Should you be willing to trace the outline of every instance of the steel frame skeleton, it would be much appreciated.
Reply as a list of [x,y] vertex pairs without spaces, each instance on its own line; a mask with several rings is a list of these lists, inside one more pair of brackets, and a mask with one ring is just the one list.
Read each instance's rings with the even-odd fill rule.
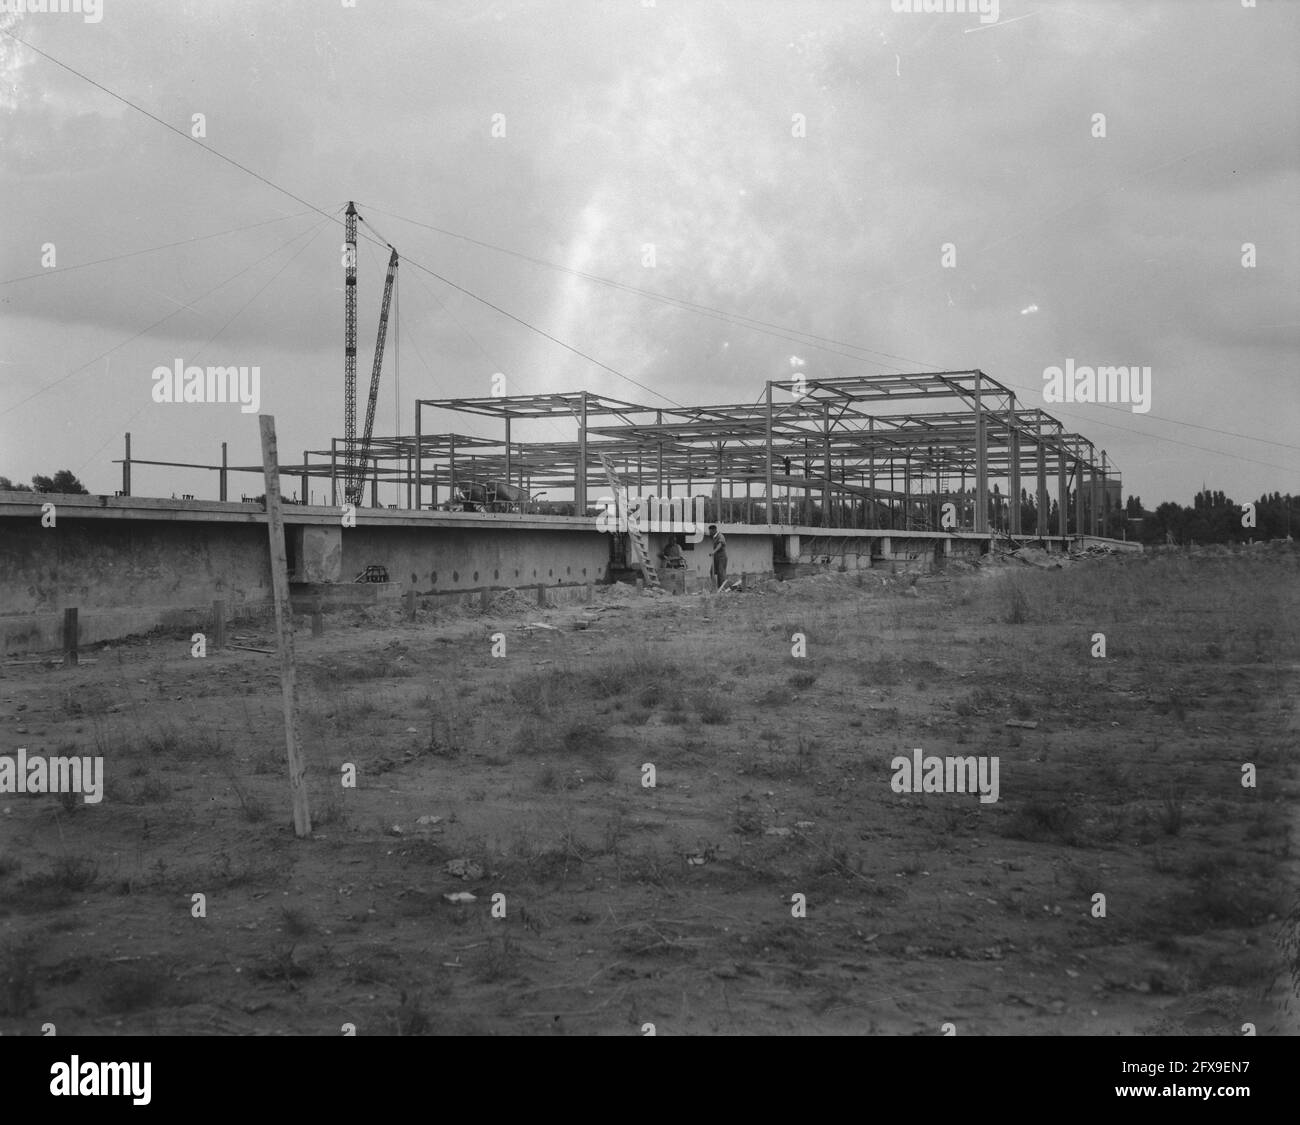
[[[372,437],[362,472],[371,483],[371,504],[385,487],[409,508],[419,509],[455,501],[460,486],[505,482],[580,514],[590,511],[588,477],[604,482],[603,456],[638,494],[668,498],[705,493],[709,517],[717,522],[959,531],[1017,536],[1065,535],[1071,521],[1077,534],[1103,534],[1111,507],[1119,502],[1120,473],[1107,453],[1042,409],[1024,407],[1014,392],[979,370],[768,380],[758,403],[651,406],[584,391],[502,397],[416,399],[414,434]],[[302,464],[282,469],[301,478],[304,497],[312,477],[330,479],[330,503],[341,503],[348,453],[360,454],[355,439],[332,439],[329,449],[305,451]],[[491,420],[501,426],[498,437],[463,432],[463,426],[428,433],[426,420],[436,411]],[[520,425],[559,421],[576,428],[576,441],[518,441]],[[1021,484],[1026,498],[1036,504],[1037,523],[1021,526]],[[151,463],[131,458],[129,447],[123,466],[124,492],[130,489],[130,465]],[[1048,524],[1052,500],[1057,504],[1056,527]],[[227,465],[223,472],[252,471]]]

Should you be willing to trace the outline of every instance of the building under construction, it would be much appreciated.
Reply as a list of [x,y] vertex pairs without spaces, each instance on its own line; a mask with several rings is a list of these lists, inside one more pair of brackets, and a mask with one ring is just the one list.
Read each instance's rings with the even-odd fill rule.
[[[1033,539],[1059,551],[1072,539],[1122,535],[1121,480],[1104,452],[1041,409],[1024,407],[1010,388],[978,370],[768,380],[755,403],[696,405],[635,403],[587,391],[477,398],[416,399],[413,433],[376,436],[373,423],[400,258],[390,244],[363,429],[357,430],[357,211],[349,203],[345,217],[344,434],[292,464],[279,460],[281,492],[293,502],[284,514],[286,551],[299,598],[337,602],[364,598],[478,596],[507,587],[536,586],[541,602],[590,593],[592,584],[639,576],[657,586],[655,560],[670,535],[683,540],[685,563],[672,577],[674,590],[708,589],[708,551],[695,551],[703,520],[722,525],[733,575],[781,577],[805,567],[930,569],[952,557],[985,554],[997,539]],[[264,465],[230,465],[223,441],[219,463],[199,464],[134,456],[128,433],[116,497],[60,497],[58,549],[52,563],[41,537],[40,502],[33,494],[0,493],[0,600],[14,609],[1,621],[6,652],[56,642],[63,609],[78,607],[83,641],[106,639],[161,624],[197,622],[214,612],[255,612],[269,603],[267,513],[246,482],[235,501],[230,474],[263,476]],[[131,487],[135,465],[210,470],[216,498],[139,499]],[[646,526],[635,513],[651,505],[679,514],[670,528]],[[540,427],[569,440],[535,440]]]
[[[1120,477],[1101,450],[1043,410],[1020,407],[1013,392],[979,370],[769,381],[760,402],[664,408],[579,392],[507,397],[417,400],[413,435],[372,439],[364,455],[372,506],[379,506],[382,485],[404,509],[485,510],[584,515],[608,487],[604,463],[610,461],[635,495],[706,498],[709,518],[718,522],[828,528],[943,531],[1036,536],[1105,535],[1119,506]],[[328,450],[310,452],[301,470],[308,478],[329,470],[331,504],[341,499],[340,470],[355,447],[336,439]],[[511,424],[543,419],[573,422],[577,439],[566,444],[515,441]],[[424,428],[440,411],[489,418],[497,423],[499,439]],[[570,495],[569,502],[540,499]]]

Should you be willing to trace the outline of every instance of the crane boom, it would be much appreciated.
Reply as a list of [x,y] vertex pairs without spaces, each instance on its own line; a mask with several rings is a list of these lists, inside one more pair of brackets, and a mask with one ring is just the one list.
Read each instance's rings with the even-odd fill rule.
[[350,468],[345,491],[348,502],[360,505],[364,487],[364,478],[368,461],[382,367],[390,305],[399,259],[396,250],[390,247],[391,252],[385,280],[369,389],[365,422],[359,449]]
[[354,202],[350,201],[346,210],[344,255],[345,279],[345,404],[345,458],[344,479],[347,483],[351,478],[355,462],[356,415],[356,350],[357,306],[356,302],[357,268],[357,214]]

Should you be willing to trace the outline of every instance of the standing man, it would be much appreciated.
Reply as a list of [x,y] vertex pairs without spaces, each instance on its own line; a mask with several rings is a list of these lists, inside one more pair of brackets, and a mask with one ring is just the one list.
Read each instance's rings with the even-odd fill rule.
[[718,530],[717,525],[711,524],[708,529],[713,545],[711,554],[712,566],[712,571],[715,581],[715,592],[718,592],[726,581],[727,557],[725,536]]

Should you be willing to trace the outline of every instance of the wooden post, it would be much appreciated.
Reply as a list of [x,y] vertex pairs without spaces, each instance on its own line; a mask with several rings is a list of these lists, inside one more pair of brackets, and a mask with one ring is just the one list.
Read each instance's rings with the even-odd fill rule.
[[586,590],[585,601],[588,603],[592,603],[594,599],[594,584],[591,580],[586,583]]
[[323,618],[321,598],[318,596],[314,599],[311,620],[312,637],[320,637],[323,633]]
[[483,611],[488,611],[490,607],[491,597],[491,588],[486,586],[481,589],[480,605]]
[[537,587],[537,598],[539,607],[545,607],[547,603],[546,596],[545,586],[539,583]]
[[404,592],[405,614],[407,621],[414,621],[416,612],[415,603],[416,593],[414,589],[409,589]]
[[74,666],[79,663],[78,644],[78,608],[65,608],[64,614],[63,633],[63,665],[68,666]]
[[213,600],[213,648],[220,650],[226,646],[226,623],[225,602],[221,600]]
[[296,703],[296,672],[293,625],[285,542],[274,416],[260,415],[259,420],[263,462],[273,595],[280,665],[288,769],[292,797],[295,834],[300,838],[310,835],[311,826],[307,792],[304,782],[305,764],[301,757],[299,728]]

